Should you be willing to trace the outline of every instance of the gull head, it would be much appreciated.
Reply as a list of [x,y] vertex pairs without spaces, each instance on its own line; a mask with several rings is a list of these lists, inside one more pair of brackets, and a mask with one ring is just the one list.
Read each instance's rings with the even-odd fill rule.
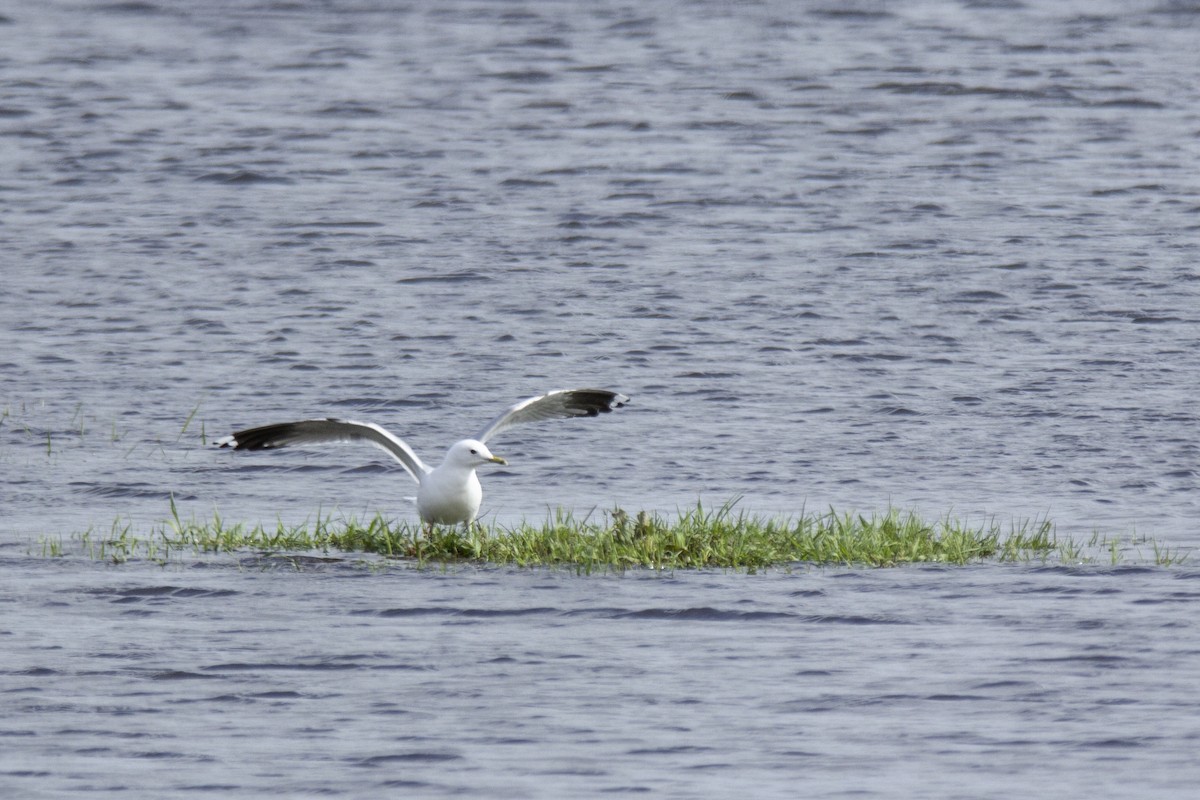
[[471,438],[454,443],[447,452],[444,463],[452,463],[456,465],[473,469],[478,466],[491,463],[507,465],[507,461],[501,457],[493,455],[483,442]]

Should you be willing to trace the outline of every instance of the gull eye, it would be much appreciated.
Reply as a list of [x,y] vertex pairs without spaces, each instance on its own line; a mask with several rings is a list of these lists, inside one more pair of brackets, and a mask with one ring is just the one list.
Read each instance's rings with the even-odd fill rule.
[[469,454],[476,455],[478,454],[478,451],[474,449],[471,449]]

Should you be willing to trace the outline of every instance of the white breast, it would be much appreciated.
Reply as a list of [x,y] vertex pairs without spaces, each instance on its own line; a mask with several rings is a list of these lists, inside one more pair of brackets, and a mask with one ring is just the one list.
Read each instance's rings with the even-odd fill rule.
[[482,489],[474,469],[444,469],[440,467],[424,476],[417,494],[417,507],[422,520],[433,523],[450,525],[472,522],[478,513],[482,498]]

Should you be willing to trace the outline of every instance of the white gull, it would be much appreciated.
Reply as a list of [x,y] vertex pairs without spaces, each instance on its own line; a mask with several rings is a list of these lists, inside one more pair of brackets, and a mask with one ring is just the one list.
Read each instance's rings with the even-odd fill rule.
[[474,522],[481,504],[482,490],[475,468],[489,463],[508,464],[504,459],[491,453],[486,444],[489,439],[514,425],[552,419],[594,416],[622,407],[630,398],[616,392],[594,389],[554,390],[516,403],[494,419],[475,437],[458,441],[449,448],[441,464],[433,469],[424,463],[404,441],[376,424],[335,419],[314,419],[268,425],[239,431],[216,441],[215,445],[241,450],[275,449],[287,446],[341,442],[364,442],[380,448],[396,459],[419,484],[416,500],[420,517],[425,523],[451,525]]

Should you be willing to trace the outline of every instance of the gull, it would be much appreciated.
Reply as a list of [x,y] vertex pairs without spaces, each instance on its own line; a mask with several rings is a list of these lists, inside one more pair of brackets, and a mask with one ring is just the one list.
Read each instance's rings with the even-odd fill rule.
[[475,468],[489,463],[508,465],[506,460],[491,453],[486,444],[489,439],[515,425],[553,419],[594,417],[625,405],[630,398],[617,392],[597,389],[556,390],[515,403],[495,418],[474,437],[455,442],[447,451],[440,465],[431,469],[403,440],[376,424],[328,418],[273,424],[239,431],[215,441],[216,446],[238,450],[278,449],[286,446],[343,442],[364,442],[384,450],[399,462],[419,485],[416,500],[419,516],[428,524],[454,525],[474,523],[482,500],[482,490]]

